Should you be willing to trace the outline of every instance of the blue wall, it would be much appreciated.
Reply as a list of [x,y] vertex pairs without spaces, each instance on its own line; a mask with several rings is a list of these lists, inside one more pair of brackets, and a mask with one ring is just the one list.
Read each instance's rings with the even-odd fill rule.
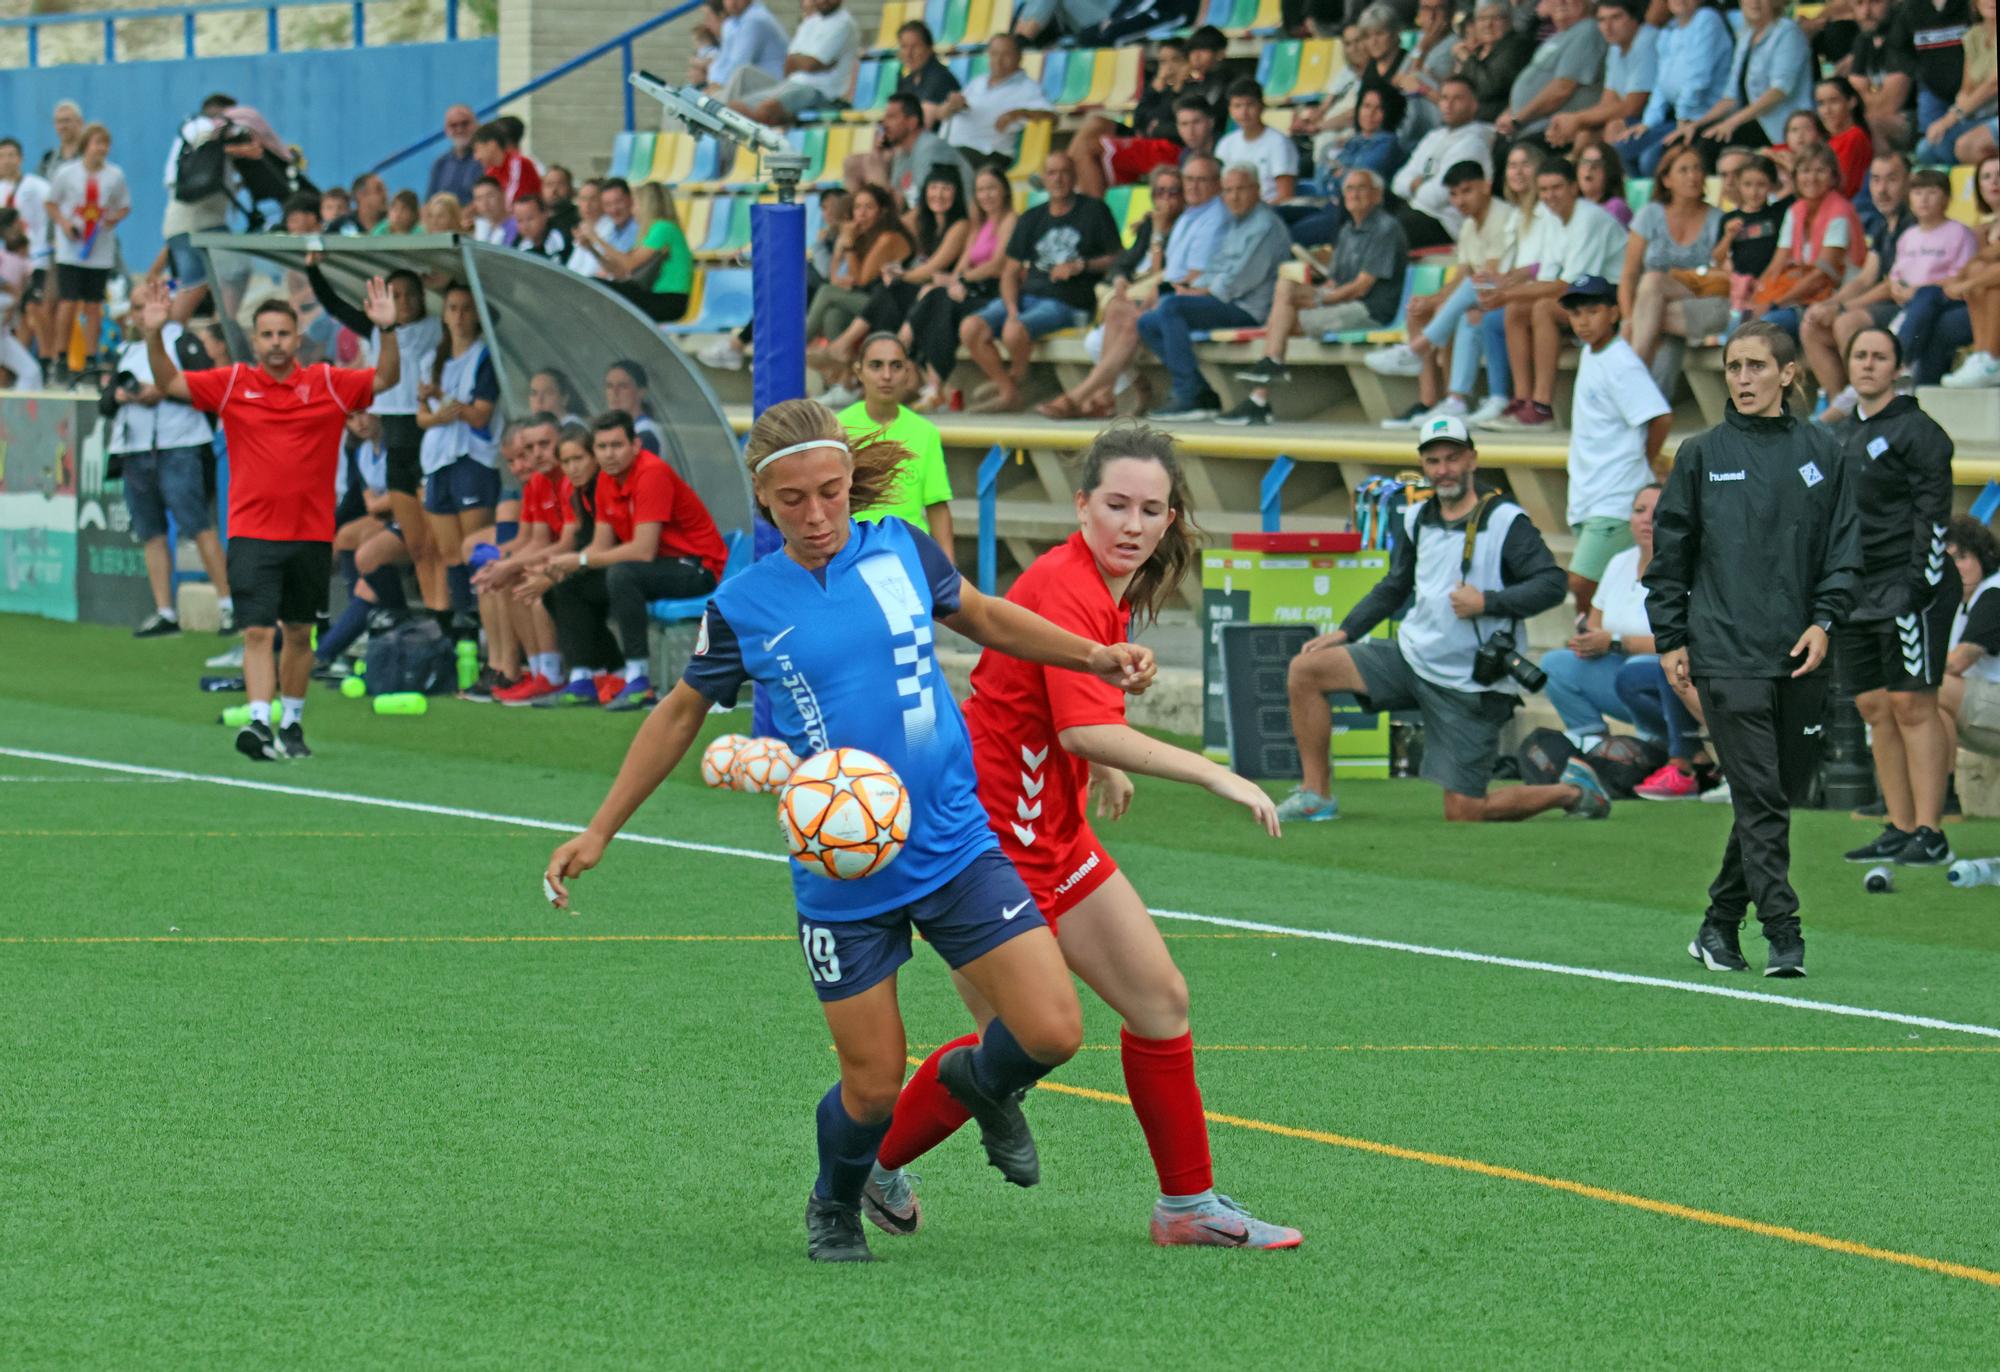
[[[178,127],[210,92],[225,91],[264,113],[282,140],[305,150],[309,176],[320,185],[343,184],[382,158],[441,127],[444,107],[459,101],[479,108],[497,96],[497,38],[431,43],[89,66],[74,65],[0,72],[0,131],[22,141],[30,167],[53,141],[50,113],[58,99],[75,99],[90,120],[106,124],[114,138],[111,157],[131,181],[135,209],[118,233],[126,263],[135,274],[145,269],[161,247],[160,225],[169,194],[162,183],[167,153]],[[386,173],[390,188],[423,191],[430,160],[422,156],[401,162]]]

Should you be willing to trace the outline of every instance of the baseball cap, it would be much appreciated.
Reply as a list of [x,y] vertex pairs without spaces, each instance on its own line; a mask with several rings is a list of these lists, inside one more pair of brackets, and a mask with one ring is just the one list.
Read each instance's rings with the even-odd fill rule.
[[1419,430],[1417,446],[1420,452],[1432,442],[1448,441],[1470,449],[1474,445],[1463,420],[1457,416],[1445,415],[1433,417],[1425,421]]
[[1560,299],[1560,303],[1566,308],[1574,304],[1601,302],[1617,303],[1618,295],[1617,287],[1600,276],[1586,275],[1569,284]]

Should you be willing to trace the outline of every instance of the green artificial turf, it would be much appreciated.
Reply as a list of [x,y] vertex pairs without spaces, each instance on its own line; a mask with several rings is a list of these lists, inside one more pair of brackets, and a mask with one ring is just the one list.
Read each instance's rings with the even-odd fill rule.
[[[1155,1250],[1144,1234],[1153,1181],[1136,1125],[1122,1104],[1051,1090],[1030,1099],[1046,1181],[1026,1194],[1002,1185],[964,1134],[918,1164],[926,1228],[908,1240],[870,1233],[880,1264],[823,1270],[804,1261],[801,1216],[812,1173],[812,1109],[836,1068],[796,947],[783,867],[745,857],[618,844],[564,915],[541,900],[538,874],[557,835],[517,824],[0,758],[0,1367],[1167,1367],[1199,1360],[1317,1367],[1992,1366],[2000,1357],[2000,1286],[1444,1166],[1456,1158],[1980,1270],[2000,1272],[2000,1038],[1383,949],[1163,921],[1192,990],[1199,1070],[1210,1111],[1307,1135],[1214,1125],[1219,1185],[1262,1214],[1306,1231],[1296,1253]],[[1610,822],[1447,828],[1423,783],[1349,784],[1341,821],[1268,838],[1204,793],[1141,780],[1132,815],[1104,832],[1116,857],[1157,907],[2000,1027],[2000,892],[1949,890],[1940,872],[1905,873],[1894,896],[1868,896],[1838,853],[1868,832],[1844,815],[1801,814],[1793,832],[1812,978],[1790,984],[1703,974],[1684,954],[1729,822],[1717,807],[1621,805]],[[310,763],[252,767],[192,684],[214,639],[135,643],[118,632],[0,617],[0,746],[570,824],[588,817],[637,719],[436,702],[426,718],[384,718],[317,690],[309,707]],[[634,832],[775,853],[772,803],[675,780],[634,819]],[[921,948],[901,981],[913,1049],[965,1027],[941,965]],[[1122,1093],[1115,1018],[1086,995],[1087,1049],[1051,1083]],[[1960,853],[2000,853],[2000,823],[1952,825]]]

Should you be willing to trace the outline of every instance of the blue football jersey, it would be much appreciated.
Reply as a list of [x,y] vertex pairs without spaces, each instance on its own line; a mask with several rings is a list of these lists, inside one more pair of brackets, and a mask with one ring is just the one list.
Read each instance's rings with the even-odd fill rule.
[[897,518],[866,524],[851,522],[847,543],[819,574],[806,569],[780,550],[723,584],[708,605],[695,651],[683,679],[710,700],[732,705],[746,679],[764,685],[772,704],[776,732],[801,759],[835,747],[857,747],[881,758],[900,774],[912,805],[909,839],[893,863],[868,878],[838,882],[791,865],[799,912],[819,921],[858,920],[905,905],[939,888],[997,842],[976,795],[976,775],[967,728],[935,661],[933,618],[958,610],[961,578],[933,541]]

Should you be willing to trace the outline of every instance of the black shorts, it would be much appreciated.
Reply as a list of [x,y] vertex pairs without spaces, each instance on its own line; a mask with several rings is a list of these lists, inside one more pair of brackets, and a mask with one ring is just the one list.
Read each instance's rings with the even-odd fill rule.
[[415,496],[418,492],[422,477],[421,464],[422,435],[412,415],[383,414],[381,418],[386,462],[386,490]]
[[32,270],[22,298],[24,304],[37,303],[46,299],[48,267],[37,267]]
[[[1953,589],[1941,589],[1926,609],[1885,622],[1844,627],[1838,634],[1837,669],[1841,685],[1851,696],[1882,689],[1894,692],[1937,692],[1943,679],[1957,599]],[[1953,570],[1946,564],[1945,574],[1948,580]]]
[[87,303],[101,303],[105,300],[107,283],[110,273],[107,269],[57,263],[56,268],[57,299],[64,301],[75,301]]
[[310,624],[326,618],[333,566],[331,542],[279,540],[232,537],[228,543],[227,572],[238,625],[269,628],[278,624]]

